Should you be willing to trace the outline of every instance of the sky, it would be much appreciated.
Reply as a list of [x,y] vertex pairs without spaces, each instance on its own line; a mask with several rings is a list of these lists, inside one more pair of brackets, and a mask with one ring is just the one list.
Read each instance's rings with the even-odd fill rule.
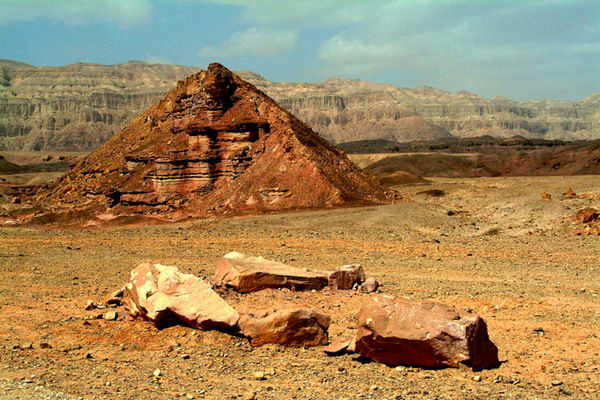
[[275,82],[317,82],[332,77],[358,79],[402,87],[430,86],[453,92],[464,90],[487,98],[501,96],[514,100],[579,100],[600,91],[600,0],[210,0],[0,0],[0,57],[39,66],[58,66],[78,62],[118,64],[133,60],[194,66],[205,69],[210,62],[219,62],[232,70],[251,70]]

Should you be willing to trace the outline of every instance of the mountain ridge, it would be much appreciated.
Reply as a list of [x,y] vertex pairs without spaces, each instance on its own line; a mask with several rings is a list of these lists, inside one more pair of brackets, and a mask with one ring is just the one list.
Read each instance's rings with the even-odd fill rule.
[[[389,140],[398,142],[484,136],[488,135],[501,138],[520,136],[528,138],[571,140],[600,139],[600,92],[574,102],[547,100],[512,101],[499,96],[487,99],[465,91],[451,93],[428,86],[422,86],[412,89],[345,78],[330,78],[322,82],[300,83],[272,82],[252,71],[237,71],[241,77],[254,85],[309,125],[327,140],[336,143],[364,140]],[[0,150],[93,150],[105,142],[143,110],[160,99],[180,81],[200,68],[133,61],[116,65],[76,63],[61,67],[36,67],[10,60],[0,60]]]

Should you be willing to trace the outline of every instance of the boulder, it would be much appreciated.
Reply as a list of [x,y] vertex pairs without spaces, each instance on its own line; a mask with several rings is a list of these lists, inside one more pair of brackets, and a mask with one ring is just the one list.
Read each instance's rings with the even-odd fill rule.
[[309,290],[322,290],[328,283],[327,277],[319,273],[309,272],[294,268],[278,262],[267,260],[261,257],[248,257],[235,251],[227,254],[219,261],[214,277],[215,285],[231,288],[242,293],[248,293],[270,288],[287,288],[300,291]]
[[176,267],[157,264],[146,263],[138,266],[131,273],[131,280],[125,287],[123,301],[125,308],[132,317],[141,317],[149,320],[159,327],[181,322],[198,329],[212,329],[235,330],[240,315],[230,306],[212,289],[210,284],[193,275],[181,273]]
[[241,333],[248,338],[252,346],[261,346],[270,343],[274,343],[289,347],[306,347],[326,345],[328,341],[328,330],[330,323],[330,317],[325,314],[321,313],[309,308],[297,308],[285,310],[242,315],[239,321],[239,325]]
[[351,290],[355,284],[362,284],[365,280],[365,275],[363,267],[360,265],[346,265],[330,271],[321,271],[322,274],[327,277],[329,288],[340,290]]
[[442,304],[426,301],[415,301],[389,295],[378,295],[365,302],[356,316],[358,324],[354,350],[367,358],[393,366],[403,365],[433,368],[446,367],[457,367],[461,364],[476,370],[495,366],[499,363],[497,347],[489,340],[486,323],[480,317],[464,312],[458,312]]

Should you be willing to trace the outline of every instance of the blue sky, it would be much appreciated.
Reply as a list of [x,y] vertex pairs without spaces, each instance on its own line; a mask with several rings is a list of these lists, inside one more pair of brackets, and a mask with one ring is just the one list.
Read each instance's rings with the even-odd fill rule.
[[64,65],[80,61],[116,65],[133,59],[204,67],[215,60],[234,70],[252,70],[273,81],[320,81],[333,76],[371,81],[405,87],[430,86],[454,92],[465,90],[485,97],[502,96],[516,100],[578,100],[600,91],[600,0],[421,0],[209,0],[0,0],[0,57],[40,66]]

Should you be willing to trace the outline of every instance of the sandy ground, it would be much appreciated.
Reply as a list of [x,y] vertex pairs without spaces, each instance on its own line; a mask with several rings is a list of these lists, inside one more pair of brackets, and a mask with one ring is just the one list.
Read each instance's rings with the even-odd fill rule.
[[[570,217],[586,205],[600,208],[600,199],[567,198],[561,194],[570,186],[576,193],[600,193],[600,176],[580,177],[526,178],[434,179],[432,185],[401,188],[413,201],[389,206],[285,214],[226,220],[197,221],[178,225],[74,231],[0,228],[0,399],[168,399],[172,398],[221,399],[458,399],[551,398],[593,399],[600,398],[600,255],[600,236],[572,235],[583,227]],[[486,320],[491,339],[498,345],[503,362],[498,368],[479,372],[455,369],[427,370],[408,367],[393,368],[351,355],[328,357],[319,348],[289,349],[273,345],[253,349],[245,339],[214,331],[204,332],[181,326],[158,330],[145,321],[107,321],[95,318],[107,310],[83,310],[88,299],[101,302],[128,280],[131,269],[141,262],[149,261],[178,266],[183,271],[211,278],[220,256],[232,250],[273,259],[311,270],[332,268],[351,263],[363,264],[368,275],[382,282],[381,291],[416,299],[431,299],[458,308],[469,308]],[[350,291],[305,293],[271,290],[249,295],[225,294],[228,301],[241,311],[256,307],[310,305],[332,316],[330,339],[351,336],[355,329],[354,314],[369,295]],[[440,189],[447,194],[437,198],[421,191]],[[552,201],[541,200],[541,191],[552,193]]]

